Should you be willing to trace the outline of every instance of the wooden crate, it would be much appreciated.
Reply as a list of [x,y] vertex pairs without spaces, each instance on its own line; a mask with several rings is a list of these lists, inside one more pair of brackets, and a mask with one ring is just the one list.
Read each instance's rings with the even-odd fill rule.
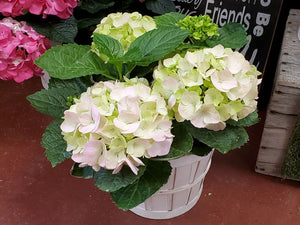
[[280,56],[277,68],[274,87],[268,108],[261,142],[256,164],[256,167],[255,171],[259,173],[281,177],[281,167],[286,153],[288,142],[296,122],[297,116],[300,112],[300,41],[298,38],[298,30],[300,26],[300,10],[291,9],[289,15],[286,25]]

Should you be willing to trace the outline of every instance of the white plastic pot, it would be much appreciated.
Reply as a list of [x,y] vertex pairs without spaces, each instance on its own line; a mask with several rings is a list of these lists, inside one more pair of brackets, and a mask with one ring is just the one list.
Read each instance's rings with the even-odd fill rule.
[[168,181],[162,188],[144,202],[130,210],[136,214],[146,218],[157,219],[169,219],[183,214],[192,208],[196,204],[202,193],[203,183],[205,177],[210,167],[213,150],[206,156],[202,157],[191,154],[189,154],[180,158],[169,161],[173,169]]

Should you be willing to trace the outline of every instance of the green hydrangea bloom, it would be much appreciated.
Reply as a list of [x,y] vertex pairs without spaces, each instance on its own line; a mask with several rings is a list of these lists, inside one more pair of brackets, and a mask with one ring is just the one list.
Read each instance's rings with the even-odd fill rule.
[[100,24],[98,24],[96,29],[95,29],[94,33],[97,33],[107,35],[119,41],[122,45],[125,51],[126,52],[133,41],[138,37],[151,30],[155,29],[156,25],[155,21],[152,17],[148,16],[142,16],[139,12],[127,13],[123,13],[117,12],[119,13],[111,13],[106,17],[102,19]]
[[181,29],[184,29],[190,31],[191,33],[190,37],[199,41],[204,41],[208,38],[212,36],[219,35],[218,30],[217,32],[218,28],[217,24],[213,23],[211,18],[207,15],[203,15],[199,16],[187,16],[182,20],[177,23],[177,25],[179,25]]

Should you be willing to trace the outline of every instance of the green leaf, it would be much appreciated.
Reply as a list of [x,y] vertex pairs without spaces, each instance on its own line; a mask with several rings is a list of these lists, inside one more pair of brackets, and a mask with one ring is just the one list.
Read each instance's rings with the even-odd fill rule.
[[222,153],[226,153],[229,151],[240,147],[248,141],[248,135],[244,128],[240,127],[236,127],[228,125],[226,127],[224,130],[217,131],[209,130],[205,128],[197,128],[188,122],[185,122],[185,126],[187,127],[188,132],[190,132],[192,136],[198,140],[198,141],[202,142],[212,148],[214,148]]
[[174,12],[176,11],[175,4],[170,0],[147,0],[145,3],[147,9],[150,10],[155,13],[160,14],[164,14],[170,12]]
[[152,30],[142,35],[135,40],[130,46],[127,53],[124,55],[123,60],[125,61],[134,62],[138,65],[146,66],[155,61],[157,61],[162,58],[166,55],[171,52],[183,42],[185,38],[189,35],[189,32],[185,30],[181,30],[179,27],[173,26],[166,29],[164,27]]
[[46,149],[45,154],[47,158],[51,163],[53,168],[54,167],[58,164],[71,157],[72,153],[66,151],[67,145],[61,134],[61,131],[60,126],[62,122],[62,120],[60,119],[56,119],[47,127],[43,135],[42,141],[41,143],[42,147]]
[[95,18],[87,18],[77,19],[77,25],[78,29],[81,29],[90,27],[90,26],[99,24],[101,20],[101,18],[97,18],[99,17]]
[[163,15],[155,17],[155,20],[157,27],[172,26],[176,25],[179,21],[185,18],[185,16],[186,15],[175,12],[170,12],[172,13],[167,13]]
[[172,143],[170,151],[167,155],[160,157],[155,158],[155,159],[162,160],[168,160],[178,158],[185,155],[191,151],[193,146],[193,138],[190,133],[188,133],[183,123],[174,123],[173,125],[172,134],[175,136]]
[[49,38],[51,40],[55,42],[62,43],[74,43],[74,40],[78,32],[76,19],[73,17],[69,17],[71,18],[58,20],[48,21],[46,20],[42,22],[44,23],[34,22],[30,22],[29,25],[33,27],[37,32],[43,34]]
[[46,90],[44,89],[40,91],[28,96],[27,98],[30,102],[33,107],[38,111],[44,114],[49,115],[56,118],[60,118],[64,115],[64,111],[68,109],[69,107],[66,102],[68,102],[67,97],[72,96],[76,96],[80,94],[81,93],[78,89],[68,88],[53,88]]
[[106,55],[109,59],[109,61],[113,61],[116,59],[118,59],[123,56],[124,52],[124,51],[123,47],[119,41],[107,35],[100,34],[96,33],[94,33],[93,36],[93,42],[95,43],[97,50],[98,48],[99,53]]
[[75,177],[87,179],[89,179],[93,178],[94,172],[95,171],[91,168],[93,167],[88,166],[84,167],[79,167],[79,163],[74,163],[70,171],[71,175]]
[[96,0],[81,0],[79,4],[79,7],[84,10],[88,12],[93,14],[94,13],[98,12],[99,10],[106,9],[114,5],[115,3],[114,1],[108,0],[100,0],[102,1]]
[[81,93],[86,91],[88,87],[92,86],[93,84],[89,76],[85,77],[83,77],[66,80],[63,80],[55,78],[51,78],[49,81],[49,89],[54,88],[64,88],[69,89],[69,88],[73,89],[78,90],[78,93]]
[[191,152],[192,153],[199,156],[205,156],[211,152],[212,150],[212,148],[208,146],[201,142],[200,142],[195,139],[194,142],[193,148]]
[[213,47],[219,44],[223,45],[224,47],[229,48],[235,49],[243,47],[244,45],[248,43],[246,30],[245,29],[241,24],[237,23],[231,23],[233,22],[225,24],[222,28],[221,27],[218,31],[220,35],[218,36],[214,36],[206,40],[206,42],[209,47]]
[[[175,49],[178,51],[184,51],[188,49],[203,49],[201,48],[206,47],[206,44],[203,42],[198,42],[197,44],[195,43],[193,44],[189,43],[185,43],[181,44],[178,48]],[[193,41],[196,42],[198,41]]]
[[101,190],[108,192],[112,192],[116,191],[133,183],[137,180],[143,175],[146,168],[146,166],[138,166],[139,170],[137,175],[134,174],[128,166],[124,166],[120,172],[116,174],[112,174],[112,171],[101,168],[99,171],[94,174],[95,185]]
[[143,202],[152,195],[156,192],[167,182],[170,175],[172,169],[168,161],[149,161],[149,163],[146,170],[142,176],[132,184],[129,185],[116,191],[111,193],[111,197],[118,207],[124,210],[130,209],[138,205]]
[[240,120],[236,121],[231,119],[231,120],[226,121],[226,123],[233,126],[242,127],[248,127],[253,125],[257,123],[258,123],[259,119],[258,120],[258,115],[257,111],[255,111],[253,112],[246,117]]
[[117,79],[111,76],[110,71],[112,64],[105,64],[95,53],[91,51],[90,46],[84,45],[68,44],[54,47],[48,50],[39,58],[34,63],[49,73],[51,77],[63,79],[70,79],[87,75],[98,74],[102,74],[111,78]]

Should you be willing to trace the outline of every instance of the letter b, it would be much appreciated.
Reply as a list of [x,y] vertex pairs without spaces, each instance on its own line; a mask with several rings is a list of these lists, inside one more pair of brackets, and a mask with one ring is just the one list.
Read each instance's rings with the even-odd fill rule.
[[258,12],[257,15],[256,20],[256,24],[259,25],[267,26],[269,24],[271,15],[269,14],[262,13]]

